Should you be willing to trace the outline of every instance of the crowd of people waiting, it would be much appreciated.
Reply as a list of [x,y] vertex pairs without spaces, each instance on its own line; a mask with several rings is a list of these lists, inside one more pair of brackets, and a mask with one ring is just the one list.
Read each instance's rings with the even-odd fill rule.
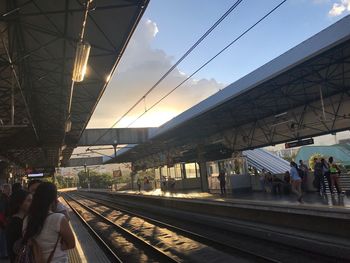
[[12,185],[7,184],[3,184],[0,189],[0,259],[8,259],[12,262],[68,262],[68,257],[67,250],[75,247],[75,239],[71,228],[69,224],[69,219],[66,207],[58,200],[57,189],[53,183],[36,180],[30,180],[25,190],[19,182]]
[[[264,168],[259,175],[259,179],[261,188],[264,192],[270,192],[274,194],[283,194],[296,193],[298,202],[302,202],[303,192],[307,190],[308,176],[309,169],[305,163],[301,160],[299,160],[299,165],[293,161],[290,162],[291,170],[285,172],[283,180],[274,175],[270,172],[267,172]],[[328,161],[323,158],[314,158],[314,168],[313,166],[314,176],[313,185],[322,197],[326,194],[326,185],[325,180],[327,180],[329,190],[332,196],[334,193],[334,187],[340,196],[344,195],[339,183],[339,178],[341,171],[337,164],[334,161],[334,157],[329,157]]]

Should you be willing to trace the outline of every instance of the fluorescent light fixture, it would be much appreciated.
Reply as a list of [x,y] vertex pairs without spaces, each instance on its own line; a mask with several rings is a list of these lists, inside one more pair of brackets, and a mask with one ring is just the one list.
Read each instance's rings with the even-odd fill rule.
[[38,177],[42,177],[45,175],[42,173],[37,173],[35,174],[28,174],[28,178]]
[[278,114],[273,117],[278,118],[288,114],[288,112],[284,112],[279,114]]
[[284,121],[270,125],[272,126],[269,127],[273,127],[278,126],[284,124],[286,124],[293,121],[291,120],[288,120]]
[[67,133],[71,131],[72,123],[70,119],[68,119],[65,124],[65,132]]
[[91,47],[89,43],[85,42],[78,42],[77,44],[75,60],[74,64],[72,80],[75,82],[79,82],[83,81],[86,72],[89,55]]
[[106,78],[106,82],[110,82],[109,81],[111,77],[111,74],[109,74]]

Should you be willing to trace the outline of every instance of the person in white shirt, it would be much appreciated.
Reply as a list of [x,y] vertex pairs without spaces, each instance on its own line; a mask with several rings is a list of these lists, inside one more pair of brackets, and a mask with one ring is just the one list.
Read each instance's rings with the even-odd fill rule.
[[24,242],[33,239],[35,240],[41,249],[44,262],[47,262],[50,257],[52,263],[64,263],[68,262],[68,256],[66,250],[71,249],[75,247],[75,239],[68,221],[63,213],[54,213],[57,206],[57,189],[54,184],[47,182],[42,182],[38,187],[35,192],[28,216],[25,219],[23,223],[23,231],[24,235],[23,238]]

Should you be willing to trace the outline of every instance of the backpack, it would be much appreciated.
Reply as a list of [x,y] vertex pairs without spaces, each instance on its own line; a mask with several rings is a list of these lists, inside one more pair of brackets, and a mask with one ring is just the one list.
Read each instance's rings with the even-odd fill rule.
[[[14,245],[14,249],[17,255],[15,262],[18,263],[45,263],[43,256],[42,251],[39,245],[35,239],[31,238],[26,242],[25,243],[23,239],[18,240]],[[46,263],[50,263],[52,259],[58,243],[59,239],[59,235],[56,242],[54,248],[50,254]]]
[[15,262],[18,263],[44,263],[43,258],[43,256],[40,248],[35,239],[31,239],[24,243],[23,239],[17,240],[14,246],[14,250],[17,250],[17,256]]

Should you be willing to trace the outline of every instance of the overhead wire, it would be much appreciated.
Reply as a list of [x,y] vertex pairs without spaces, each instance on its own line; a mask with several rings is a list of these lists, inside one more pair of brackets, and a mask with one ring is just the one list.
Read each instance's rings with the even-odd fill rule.
[[185,83],[197,73],[211,62],[217,57],[225,51],[236,42],[251,30],[275,11],[287,1],[288,0],[284,0],[272,9],[255,23],[247,29],[236,38],[227,45],[212,57],[208,60],[200,67],[191,74],[185,79],[158,100],[151,106],[128,125],[127,127],[129,127],[142,117],[156,106],[162,101],[166,98]]
[[[185,59],[203,40],[222,22],[233,10],[237,8],[237,6],[244,0],[237,0],[215,23],[189,48],[176,62],[176,63],[169,68],[166,73],[162,75],[160,79],[139,99],[116,121],[113,124],[113,125],[102,134],[97,139],[94,143],[94,144],[98,142],[100,140],[106,135],[108,131],[114,127],[123,119],[143,101],[145,100],[146,96],[148,96],[166,77]],[[86,149],[89,150],[89,148]]]

